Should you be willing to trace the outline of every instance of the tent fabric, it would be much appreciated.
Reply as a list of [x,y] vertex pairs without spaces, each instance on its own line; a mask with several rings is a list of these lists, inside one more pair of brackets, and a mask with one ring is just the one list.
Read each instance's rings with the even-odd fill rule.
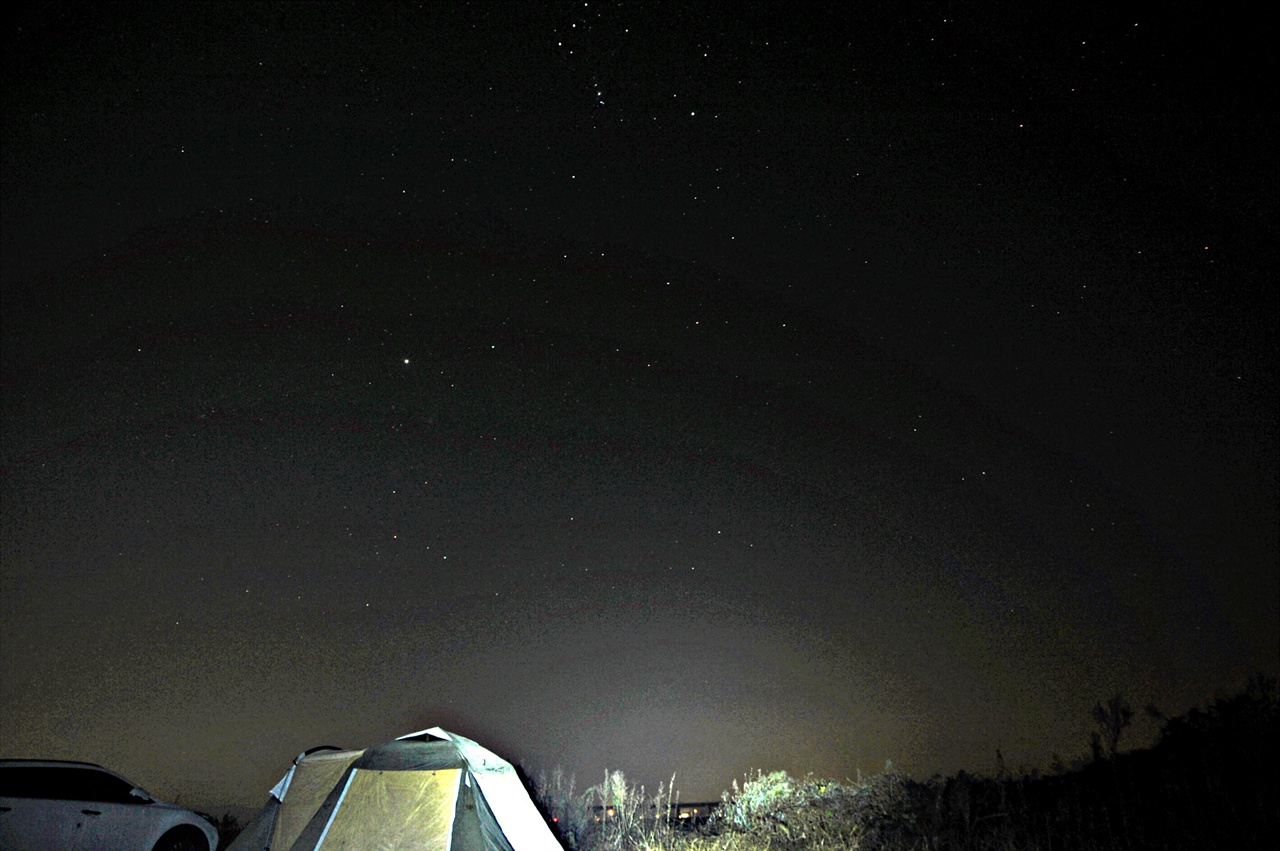
[[333,851],[365,851],[370,848],[449,848],[455,822],[461,768],[435,771],[372,771],[355,769],[350,773],[343,795],[343,803],[326,826],[319,844]]
[[357,751],[319,750],[302,754],[272,791],[266,804],[227,851],[352,851],[365,848],[446,851],[564,851],[524,789],[512,766],[475,742],[434,727],[375,747]]
[[351,764],[361,756],[361,751],[325,752],[302,757],[291,769],[284,782],[288,805],[281,808],[270,847],[285,849],[290,848],[322,805],[332,789],[346,773]]
[[229,848],[233,848],[239,851],[262,851],[271,847],[271,838],[279,810],[280,802],[276,797],[269,797],[266,805],[255,815],[248,822]]
[[485,799],[497,820],[505,836],[538,836],[540,831],[548,836],[554,844],[550,848],[559,848],[541,814],[533,804],[513,767],[508,763],[470,739],[443,730],[438,727],[400,738],[396,741],[405,742],[424,735],[437,737],[453,743],[462,758],[467,761]]

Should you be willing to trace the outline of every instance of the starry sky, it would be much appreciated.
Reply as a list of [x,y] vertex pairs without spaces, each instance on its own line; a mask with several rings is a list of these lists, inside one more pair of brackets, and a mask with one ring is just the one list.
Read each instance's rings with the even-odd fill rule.
[[[210,808],[257,805],[299,751],[322,743],[358,747],[437,724],[476,739],[530,771],[561,766],[585,786],[615,768],[652,788],[673,775],[684,798],[711,798],[754,768],[848,778],[893,764],[914,775],[1028,766],[1087,752],[1091,706],[1115,693],[1174,715],[1280,665],[1275,368],[1276,122],[1265,33],[1251,21],[987,4],[571,3],[34,4],[5,19],[1,179],[0,755],[100,761],[163,796]],[[1140,717],[1129,741],[1148,744],[1157,728]]]

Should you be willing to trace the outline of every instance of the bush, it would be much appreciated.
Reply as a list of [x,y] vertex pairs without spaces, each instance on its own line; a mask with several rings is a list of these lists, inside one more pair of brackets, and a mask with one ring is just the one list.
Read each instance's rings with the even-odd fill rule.
[[549,775],[540,771],[535,787],[535,798],[552,823],[562,842],[572,851],[669,851],[681,845],[670,822],[670,806],[673,799],[673,785],[660,784],[655,795],[649,798],[644,786],[629,785],[622,771],[605,772],[603,782],[575,795],[575,780],[557,768]]
[[742,834],[767,843],[767,847],[783,849],[877,847],[872,842],[907,811],[905,786],[898,775],[885,775],[867,784],[849,785],[808,776],[798,779],[780,771],[746,778],[741,786],[735,781],[712,818],[708,828],[713,832]]
[[239,835],[242,831],[243,827],[238,818],[227,811],[222,816],[209,819],[217,830],[219,839],[217,847],[219,851],[229,846]]
[[1194,851],[1264,847],[1280,830],[1280,779],[1273,767],[1280,758],[1280,687],[1275,678],[1258,676],[1242,694],[1219,699],[1180,718],[1167,718],[1160,741],[1151,749],[1121,753],[1117,745],[1132,713],[1120,697],[1095,710],[1101,759],[1068,767],[1060,757],[1055,775],[1012,776],[996,751],[1000,768],[995,778],[960,773],[919,784],[893,771],[853,783],[759,772],[733,783],[702,833],[673,830],[668,819],[671,787],[661,787],[654,799],[627,783],[621,772],[606,773],[603,782],[578,795],[559,771],[540,778],[537,795],[546,812],[554,815],[569,851],[952,851],[1132,851],[1139,848]]

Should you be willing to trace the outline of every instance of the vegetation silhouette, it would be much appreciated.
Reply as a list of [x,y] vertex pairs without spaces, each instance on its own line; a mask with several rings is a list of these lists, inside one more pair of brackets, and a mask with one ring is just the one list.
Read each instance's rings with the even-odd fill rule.
[[561,771],[540,775],[532,791],[569,851],[800,851],[804,849],[856,849],[870,851],[1005,851],[1110,851],[1114,849],[1238,849],[1263,847],[1280,832],[1280,776],[1276,771],[1280,714],[1276,678],[1259,674],[1240,692],[1170,719],[1152,706],[1146,712],[1164,724],[1155,746],[1121,753],[1120,744],[1135,712],[1120,694],[1094,706],[1089,758],[1069,767],[1055,754],[1050,775],[1033,769],[1014,776],[1002,763],[994,778],[964,772],[917,782],[887,767],[879,776],[838,781],[761,772],[733,783],[706,824],[680,823],[671,786],[662,786],[654,797],[627,783],[621,772],[606,773],[605,781],[579,794]]

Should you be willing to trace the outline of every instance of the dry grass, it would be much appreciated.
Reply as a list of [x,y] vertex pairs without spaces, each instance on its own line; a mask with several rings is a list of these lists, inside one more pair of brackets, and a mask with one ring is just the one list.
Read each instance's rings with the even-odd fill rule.
[[1034,772],[1017,778],[1002,768],[994,779],[965,773],[918,783],[891,771],[853,783],[759,772],[733,784],[709,823],[696,832],[674,825],[667,817],[673,789],[664,783],[653,796],[629,784],[621,772],[606,773],[603,781],[579,794],[561,773],[540,777],[536,793],[545,810],[554,816],[568,851],[946,851],[1131,851],[1150,848],[1171,851],[1267,847],[1280,831],[1280,773],[1274,769],[1280,758],[1280,699],[1275,678],[1259,677],[1242,693],[1176,718],[1167,718],[1160,742],[1152,749],[1120,753],[1118,746],[1129,712],[1119,696],[1094,715],[1107,736],[1099,738],[1093,760],[1045,777]]

